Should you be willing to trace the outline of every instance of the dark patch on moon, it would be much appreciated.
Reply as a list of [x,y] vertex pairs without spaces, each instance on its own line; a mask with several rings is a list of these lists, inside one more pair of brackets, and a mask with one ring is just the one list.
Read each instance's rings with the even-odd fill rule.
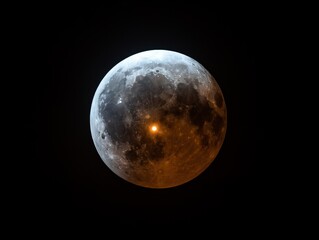
[[[128,99],[128,104],[131,110],[135,110],[136,111],[135,107],[143,107],[143,109],[148,109],[152,108],[152,109],[160,107],[166,103],[167,99],[162,99],[164,98],[159,96],[163,93],[170,93],[169,88],[170,82],[165,78],[155,78],[153,74],[154,73],[150,73],[145,76],[137,76],[135,81],[131,89],[126,92]],[[170,98],[167,95],[166,98]]]
[[225,122],[224,118],[223,118],[219,115],[218,114],[214,114],[213,119],[212,125],[213,127],[213,131],[215,134],[215,135],[219,137],[222,129],[225,124]]
[[139,157],[137,153],[136,149],[132,148],[132,149],[125,151],[125,156],[127,160],[128,158],[128,160],[133,162],[138,160]]
[[146,149],[145,160],[151,159],[154,160],[159,160],[163,159],[165,155],[164,153],[164,149],[165,141],[164,143],[160,137],[159,137],[158,141],[152,141],[148,143],[147,142]]
[[[126,79],[120,79],[112,78],[100,95],[100,99],[103,95],[105,99],[104,104],[99,104],[99,112],[106,125],[106,131],[109,136],[112,143],[116,145],[126,143],[131,147],[125,153],[126,159],[132,162],[138,161],[143,164],[150,160],[159,161],[165,157],[164,149],[165,141],[163,137],[157,136],[156,139],[149,136],[148,130],[145,126],[145,120],[137,112],[142,111],[146,112],[155,110],[157,118],[152,121],[159,121],[165,126],[170,129],[174,128],[174,123],[168,116],[172,116],[177,119],[188,118],[191,124],[196,126],[198,136],[200,136],[202,148],[207,148],[210,144],[208,135],[204,134],[203,129],[204,122],[211,124],[215,134],[219,135],[221,129],[224,124],[224,120],[210,106],[206,98],[200,98],[198,92],[194,87],[192,83],[179,83],[175,91],[176,96],[175,103],[168,108],[163,106],[173,97],[174,85],[167,79],[163,76],[156,78],[152,72],[144,76],[137,76],[136,80],[131,88],[125,88]],[[220,100],[221,96],[216,94],[217,104],[221,105]],[[131,124],[127,124],[125,119],[129,117],[132,118]],[[118,103],[120,96],[123,96],[122,103]],[[142,137],[137,138],[137,134]]]
[[206,134],[202,134],[201,137],[201,144],[204,149],[207,149],[205,148],[209,147],[209,136]]
[[174,69],[176,69],[180,72],[183,72],[188,70],[188,66],[186,64],[182,63],[176,63],[178,64],[174,64]]
[[198,104],[196,104],[191,107],[189,116],[191,121],[194,125],[198,126],[199,129],[202,129],[203,125],[206,122],[204,121],[210,122],[212,118],[213,110],[209,105],[207,100],[206,100],[202,103],[198,102]]
[[199,100],[198,94],[197,92],[192,85],[192,84],[179,83],[177,86],[176,92],[177,96],[176,101],[177,101],[177,105],[183,105],[192,106],[196,105]]
[[101,137],[104,141],[105,137],[106,137],[104,131],[101,135]]
[[127,114],[127,110],[125,108],[122,104],[114,104],[114,102],[109,102],[111,103],[106,104],[104,108],[101,112],[101,116],[103,116],[105,124],[106,124],[106,129],[108,133],[116,143],[117,142],[123,143],[123,141],[126,137],[127,133],[127,129],[125,125],[125,119]]
[[224,102],[222,95],[218,92],[216,92],[214,98],[217,106],[220,108],[223,106],[223,102]]
[[201,137],[202,141],[201,142],[203,147],[207,147],[209,143],[208,136],[204,134],[203,130],[203,126],[205,122],[211,125],[213,129],[215,134],[219,134],[222,128],[225,123],[223,118],[219,116],[215,110],[211,108],[207,99],[205,98],[200,98],[198,91],[194,88],[192,84],[185,85],[187,84],[179,83],[177,89],[177,108],[173,109],[172,113],[173,113],[177,116],[181,116],[183,112],[188,111],[188,116],[192,124],[197,127],[197,134]]
[[[161,108],[173,95],[172,91],[173,85],[170,81],[163,77],[159,78],[155,78],[153,74],[151,73],[145,76],[137,76],[136,80],[131,88],[124,88],[123,85],[124,81],[120,80],[117,85],[113,81],[117,81],[115,79],[105,86],[104,90],[100,93],[100,104],[102,96],[106,99],[104,103],[99,105],[100,116],[106,125],[106,131],[109,136],[113,144],[117,144],[128,143],[131,148],[125,152],[125,157],[131,161],[136,161],[138,160],[142,163],[148,160],[159,160],[164,158],[164,149],[165,142],[158,136],[155,142],[149,135],[148,130],[145,126],[145,121],[138,113],[139,109],[147,112],[152,109],[158,109],[158,117],[162,114]],[[125,120],[128,116],[132,118],[131,124],[127,124]],[[123,96],[122,103],[118,104],[119,96]],[[136,138],[137,134],[141,136],[141,139]]]

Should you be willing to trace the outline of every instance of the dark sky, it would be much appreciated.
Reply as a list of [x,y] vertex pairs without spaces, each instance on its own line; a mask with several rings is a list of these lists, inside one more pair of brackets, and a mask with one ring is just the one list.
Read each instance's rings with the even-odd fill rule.
[[[224,7],[184,5],[179,7],[158,5],[142,6],[131,4],[119,3],[117,7],[79,5],[75,6],[47,6],[34,21],[39,27],[34,28],[38,38],[32,45],[41,44],[39,62],[45,75],[36,85],[36,113],[35,118],[36,136],[35,157],[39,160],[37,177],[32,180],[33,186],[29,193],[33,208],[37,210],[40,217],[49,218],[58,216],[64,219],[91,218],[111,219],[122,224],[159,223],[164,224],[197,223],[207,218],[214,219],[218,214],[231,217],[243,214],[247,216],[257,215],[261,211],[257,165],[262,159],[257,150],[258,135],[257,118],[257,86],[256,62],[259,51],[258,36],[257,10]],[[215,78],[223,91],[228,111],[228,127],[225,140],[220,153],[210,167],[198,177],[190,182],[175,188],[158,190],[139,187],[123,180],[110,171],[100,158],[93,144],[89,127],[89,114],[91,102],[97,86],[106,73],[117,63],[132,54],[151,49],[165,49],[184,53],[201,63]]]

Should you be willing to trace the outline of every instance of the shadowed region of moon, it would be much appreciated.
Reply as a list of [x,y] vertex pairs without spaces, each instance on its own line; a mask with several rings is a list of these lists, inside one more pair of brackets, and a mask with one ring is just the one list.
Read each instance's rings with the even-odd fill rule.
[[183,54],[165,50],[150,50],[133,55],[125,59],[113,67],[101,81],[96,91],[91,105],[90,120],[91,133],[96,148],[100,156],[107,166],[116,174],[127,181],[140,186],[152,188],[165,188],[177,186],[192,180],[205,170],[216,157],[224,141],[227,124],[227,112],[222,92],[213,76],[199,63],[193,59]]

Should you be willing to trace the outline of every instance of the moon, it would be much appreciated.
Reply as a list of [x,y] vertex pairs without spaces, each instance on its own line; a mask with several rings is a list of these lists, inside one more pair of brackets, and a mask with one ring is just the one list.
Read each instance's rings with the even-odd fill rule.
[[90,113],[90,128],[93,141],[99,156],[111,171],[121,178],[135,185],[148,188],[168,188],[178,186],[190,181],[200,175],[214,160],[218,154],[224,141],[227,125],[227,111],[223,94],[215,78],[197,61],[181,53],[167,50],[149,50],[132,55],[115,65],[105,76],[101,81],[96,90],[92,101]]

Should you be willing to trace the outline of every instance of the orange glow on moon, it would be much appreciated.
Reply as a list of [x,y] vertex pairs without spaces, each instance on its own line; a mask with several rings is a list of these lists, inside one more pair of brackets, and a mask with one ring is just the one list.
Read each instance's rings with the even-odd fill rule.
[[155,133],[158,132],[158,127],[156,125],[152,125],[151,128],[151,132]]

